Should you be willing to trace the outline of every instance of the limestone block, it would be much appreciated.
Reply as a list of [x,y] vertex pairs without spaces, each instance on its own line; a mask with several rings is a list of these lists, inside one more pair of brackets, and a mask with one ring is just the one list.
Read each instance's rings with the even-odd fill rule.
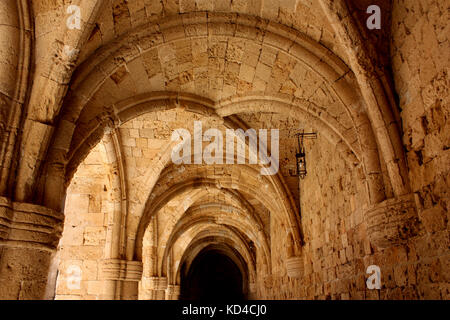
[[103,291],[103,282],[101,281],[87,281],[87,293],[91,295],[101,295]]
[[97,246],[102,244],[105,240],[106,231],[104,227],[100,227],[85,227],[83,237],[83,244],[87,246]]

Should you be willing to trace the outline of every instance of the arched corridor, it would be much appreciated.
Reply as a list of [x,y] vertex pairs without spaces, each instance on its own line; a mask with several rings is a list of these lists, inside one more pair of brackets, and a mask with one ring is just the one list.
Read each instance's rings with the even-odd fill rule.
[[[0,179],[0,299],[235,300],[258,299],[449,299],[449,140],[449,73],[448,5],[445,1],[357,0],[78,0],[58,1],[4,0],[0,2]],[[379,8],[381,28],[369,28],[369,4]],[[380,269],[381,283],[375,290],[367,285],[371,265]]]
[[217,250],[207,250],[199,253],[192,263],[185,275],[181,277],[181,289],[180,300],[187,300],[214,301],[224,301],[235,300],[239,301],[244,299],[243,286],[243,276],[237,265],[225,254]]

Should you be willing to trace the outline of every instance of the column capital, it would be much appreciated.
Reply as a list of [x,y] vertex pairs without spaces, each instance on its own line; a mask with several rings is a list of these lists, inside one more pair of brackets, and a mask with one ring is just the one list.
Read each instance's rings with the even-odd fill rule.
[[408,194],[403,196],[389,199],[374,205],[368,209],[365,215],[366,219],[368,236],[371,242],[376,246],[382,249],[385,248],[402,243],[409,238],[417,234],[419,227],[419,222],[416,205],[413,194]]
[[303,258],[299,256],[294,256],[286,259],[286,265],[287,273],[288,277],[293,278],[299,278],[303,276],[304,264]]
[[101,267],[100,276],[102,280],[110,280],[133,281],[140,281],[142,276],[143,267],[142,262],[138,261],[133,261],[117,259],[106,259],[102,261]]
[[0,246],[15,248],[29,248],[53,252],[56,249],[62,234],[64,219],[64,214],[43,206],[29,203],[13,202],[4,197],[0,197]]
[[151,289],[156,290],[166,290],[168,286],[168,281],[167,277],[149,277],[148,280],[149,285]]

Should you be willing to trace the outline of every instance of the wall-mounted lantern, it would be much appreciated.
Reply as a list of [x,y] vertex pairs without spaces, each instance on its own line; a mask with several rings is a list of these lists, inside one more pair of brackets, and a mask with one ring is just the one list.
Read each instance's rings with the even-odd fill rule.
[[305,178],[307,174],[306,157],[306,153],[304,143],[304,139],[307,138],[312,139],[316,139],[317,137],[317,133],[304,133],[304,131],[301,133],[297,133],[296,135],[297,137],[298,147],[295,155],[296,159],[296,172],[292,173],[291,171],[291,175],[294,176],[300,177],[301,179]]

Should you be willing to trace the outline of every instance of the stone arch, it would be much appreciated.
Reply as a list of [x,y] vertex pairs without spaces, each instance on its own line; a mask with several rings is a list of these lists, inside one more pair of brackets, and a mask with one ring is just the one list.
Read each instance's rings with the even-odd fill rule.
[[[184,217],[179,220],[171,233],[166,245],[162,260],[161,270],[165,270],[167,261],[166,261],[169,251],[179,238],[185,231],[199,223],[209,223],[213,222],[217,224],[219,222],[220,225],[229,225],[248,235],[250,230],[249,238],[262,250],[262,255],[265,259],[266,273],[270,273],[270,249],[266,237],[260,232],[253,230],[251,223],[241,223],[246,219],[241,219],[227,215],[228,211],[223,208],[219,208],[224,205],[215,204],[215,208],[220,207],[212,213],[209,208],[205,210],[202,206],[192,207],[187,210]],[[220,220],[214,218],[214,214],[219,212],[222,213]]]
[[[195,190],[209,188],[218,188],[214,179],[196,179],[192,180],[185,180],[181,183],[175,185],[168,190],[164,192],[162,198],[154,203],[149,202],[142,218],[139,224],[136,237],[136,242],[135,255],[137,259],[141,259],[142,253],[142,241],[144,234],[144,232],[150,222],[152,216],[156,214],[169,200],[175,197],[181,197],[186,198],[186,195]],[[293,234],[295,243],[294,244],[295,249],[299,250],[298,246],[299,240],[298,228],[293,227],[293,223],[296,223],[295,217],[288,217],[286,222],[291,224],[290,230]],[[257,196],[256,198],[272,212],[277,215],[277,208],[272,206],[271,203],[262,197]],[[235,188],[237,187],[243,190],[252,190],[251,186],[236,182]]]
[[109,259],[123,257],[125,253],[126,225],[128,211],[127,196],[127,183],[125,166],[122,149],[120,136],[117,131],[114,129],[106,133],[103,139],[107,154],[109,164],[111,168],[113,180],[113,186],[115,193],[114,197],[115,201],[114,205],[114,209],[107,221],[111,221],[108,225],[108,242],[111,245],[105,253],[105,258]]
[[[311,49],[311,43],[307,43],[308,48],[302,47],[295,44],[291,47],[292,43],[286,48],[277,48],[279,49],[288,51],[288,54],[293,55],[297,54],[301,56],[300,60],[307,65],[312,68],[317,72],[324,78],[326,82],[331,82],[333,90],[339,93],[337,95],[341,98],[341,102],[344,106],[345,112],[352,112],[356,115],[352,118],[359,120],[359,125],[365,124],[366,118],[360,116],[364,113],[358,113],[355,108],[355,105],[359,103],[358,98],[352,96],[350,92],[350,86],[346,83],[352,81],[350,75],[346,74],[348,70],[345,69],[341,63],[341,65],[332,59],[324,58],[324,60],[328,60],[328,62],[334,63],[334,66],[338,69],[342,66],[341,71],[345,71],[340,74],[336,72],[336,70],[332,68],[321,60],[317,61],[314,57],[316,57],[314,53],[318,53],[324,54],[323,49],[321,53],[320,51],[321,49],[314,51],[314,45],[312,51],[316,52],[312,53],[308,49]],[[62,113],[62,122],[72,133],[76,131],[75,127],[71,125],[69,119],[74,116],[76,117],[76,113],[82,111],[70,102],[77,101],[77,99],[69,93],[68,104],[74,107],[70,112],[76,112],[71,115],[68,113]],[[384,198],[384,193],[379,191],[383,189],[380,186],[379,179],[377,179],[377,172],[371,172],[375,174],[370,175],[370,178],[375,180],[373,191],[371,194],[375,194],[375,202],[380,200],[380,199]],[[296,230],[298,228],[292,228],[293,237],[295,242],[298,243],[295,247],[297,252],[299,251],[298,245],[301,241]],[[120,118],[118,118],[112,114],[106,116],[106,119],[112,124],[121,122]],[[49,154],[51,154],[50,158],[54,157],[55,160],[49,162],[58,163],[57,159],[61,156],[61,152],[55,149]],[[91,84],[93,83],[87,81],[82,84],[89,88],[97,88],[101,85],[101,81],[106,77],[100,77],[100,82],[96,85]],[[107,74],[113,73],[120,67],[111,62],[109,67],[111,71]],[[92,94],[80,93],[83,95],[83,99],[78,99],[78,100],[87,102]],[[132,55],[127,59],[132,60],[137,53],[132,49],[128,52]],[[99,136],[105,128],[100,127],[100,129],[94,130]],[[123,58],[125,62],[127,60],[126,56],[126,50],[131,48],[125,48],[125,51],[121,51],[121,54],[125,54]],[[107,66],[104,61],[103,64],[100,68],[105,68],[102,70],[107,70]],[[96,77],[91,74],[90,76],[90,80],[95,81]],[[120,112],[115,104],[112,108]],[[53,190],[55,189],[51,186],[45,190]],[[77,80],[75,78],[74,83],[74,87],[76,87]],[[78,95],[79,92],[72,91],[72,93]],[[338,80],[337,84],[330,79]],[[374,167],[377,168],[377,161],[375,160],[375,164]],[[52,183],[52,179],[48,179],[49,183]],[[275,45],[272,43],[266,45],[273,46]],[[91,69],[95,72],[100,69]],[[345,79],[345,84],[340,80]],[[378,157],[372,157],[372,159],[378,159]],[[373,143],[369,143],[369,145],[373,146]],[[329,123],[333,120],[329,120],[328,123]],[[340,125],[335,125],[336,128]],[[374,140],[369,139],[370,142]],[[71,141],[69,145],[73,144]],[[314,61],[314,67],[312,66],[313,64]],[[54,171],[51,172],[57,172],[56,170]],[[82,106],[79,104],[80,108]],[[355,150],[355,147],[352,148]],[[313,110],[313,108],[309,110]]]
[[249,268],[245,260],[242,256],[239,251],[227,243],[227,239],[225,237],[221,243],[217,243],[217,238],[212,237],[208,238],[207,237],[198,240],[191,244],[186,250],[186,252],[183,256],[178,268],[176,269],[176,273],[174,281],[176,284],[181,285],[181,268],[185,262],[186,270],[188,270],[197,256],[205,250],[216,250],[221,252],[232,260],[240,270],[243,277],[243,291],[244,295],[248,296],[252,288],[251,284],[255,284],[256,278],[255,271]]
[[118,282],[103,279],[101,273],[91,272],[92,268],[101,270],[103,261],[120,257],[120,234],[122,210],[124,209],[122,199],[122,187],[119,161],[115,150],[113,133],[109,133],[96,147],[87,162],[80,166],[68,190],[64,205],[65,219],[64,231],[62,235],[55,261],[56,267],[54,287],[50,291],[55,293],[55,299],[64,298],[68,293],[77,294],[76,290],[68,292],[65,284],[68,276],[67,267],[71,265],[76,265],[81,268],[81,287],[85,288],[95,282],[101,283],[102,292],[96,292],[96,298],[114,299],[120,290]]
[[[17,185],[15,189],[15,197],[21,201],[27,201],[34,197],[37,176],[39,171],[44,165],[45,155],[51,142],[58,116],[67,87],[67,83],[70,79],[75,68],[76,54],[70,56],[65,53],[64,44],[68,45],[74,52],[78,52],[87,40],[92,30],[94,21],[100,9],[103,2],[98,0],[93,1],[87,0],[77,0],[75,4],[80,7],[82,14],[82,22],[81,30],[68,30],[64,21],[67,17],[65,11],[66,7],[47,2],[34,4],[35,9],[50,10],[56,9],[64,12],[58,19],[58,27],[51,32],[56,41],[52,41],[52,47],[39,53],[40,61],[33,70],[33,80],[28,99],[29,110],[24,121],[23,139],[20,143],[22,151],[17,171]],[[43,143],[38,146],[31,145],[28,137],[37,135],[42,138]],[[20,1],[21,6],[26,6],[29,1]],[[49,92],[49,95],[42,95],[43,91]],[[34,23],[35,28],[42,27]],[[34,52],[34,59],[38,53]]]
[[[211,243],[221,243],[226,244],[235,249],[241,256],[246,263],[248,268],[249,280],[252,281],[256,280],[257,276],[255,261],[253,261],[249,249],[238,235],[233,231],[227,228],[204,224],[194,239],[188,243],[185,247],[184,253],[180,261],[180,263],[175,274],[177,278],[173,279],[179,283],[181,267],[183,263],[189,257],[188,261],[192,262],[195,256],[188,253],[197,248],[198,252],[200,248]],[[209,228],[214,228],[205,232],[204,228]]]
[[[243,97],[227,102],[222,102],[216,105],[211,101],[193,95],[173,92],[150,92],[116,103],[118,123],[123,123],[143,113],[182,108],[191,112],[204,114],[213,117],[224,117],[224,123],[232,129],[233,123],[226,118],[242,112],[259,112],[277,109],[278,113],[285,113],[299,119],[305,119],[321,130],[329,141],[338,145],[338,150],[342,150],[345,158],[352,166],[364,160],[362,157],[373,159],[371,163],[367,164],[368,172],[375,172],[379,169],[377,160],[376,147],[367,144],[367,153],[362,153],[361,148],[355,140],[350,143],[350,139],[354,139],[356,133],[350,133],[332,117],[322,116],[317,107],[313,103],[296,99],[292,101],[282,97],[275,97],[256,95],[249,97]],[[107,123],[98,123],[89,137],[71,151],[69,158],[68,171],[66,179],[70,179],[70,174],[89,150],[89,147],[95,139],[99,139]],[[163,159],[168,162],[168,154],[164,153]]]
[[[342,63],[323,47],[309,40],[304,36],[296,34],[296,42],[289,40],[286,49],[286,39],[279,35],[273,36],[285,45],[281,47],[275,43],[269,43],[280,50],[288,50],[289,54],[299,56],[301,61],[309,66],[323,77],[327,83],[331,83],[333,89],[341,98],[341,102],[348,110],[352,110],[359,104],[359,100],[352,93],[351,87],[348,83],[353,81],[349,77],[348,70]],[[96,69],[92,68],[79,73],[75,78],[73,84],[73,88],[66,103],[66,110],[70,110],[70,113],[65,112],[62,117],[62,122],[71,127],[70,132],[74,130],[73,126],[67,123],[78,117],[82,105],[89,100],[92,95],[100,86],[105,76],[109,75],[119,67],[111,58],[101,63],[109,63],[109,67],[103,66]],[[110,46],[116,46],[116,50],[105,48],[106,51],[120,52],[123,61],[131,61],[139,52],[131,48],[126,46],[119,50],[117,47],[124,44],[119,41]],[[268,29],[271,32],[278,32],[287,37],[286,30],[281,31],[276,26],[269,24]],[[94,57],[94,60],[99,57],[104,57],[108,54],[101,54]],[[85,78],[89,73],[89,81],[80,81]],[[181,19],[178,23],[182,23],[190,21]],[[243,23],[243,28],[253,28]],[[371,178],[375,177],[377,173],[371,172]],[[148,28],[149,32],[154,32],[154,29]],[[266,38],[271,40],[272,33]],[[111,70],[104,74],[102,70]],[[214,14],[210,18],[208,15],[208,19],[214,19]],[[145,41],[153,42],[145,37]],[[365,133],[371,134],[371,129]],[[163,28],[164,24],[160,24],[160,28]],[[97,84],[89,82],[96,81]],[[362,114],[357,112],[356,116]],[[201,17],[200,21],[205,20]],[[145,49],[147,46],[142,45]],[[161,43],[158,39],[157,43]]]
[[[125,115],[121,121],[125,122],[138,115],[151,111],[178,108],[181,104],[192,111],[210,115],[217,116],[215,112],[212,108],[193,101],[202,101],[200,97],[189,95],[187,96],[174,93],[152,93],[148,95],[142,95],[119,103],[120,109]],[[149,167],[145,180],[150,181],[146,185],[141,187],[142,190],[148,190],[146,195],[149,195],[154,185],[159,177],[159,173],[170,161],[170,156],[171,148],[169,144],[156,163]],[[79,148],[81,154],[73,156],[75,162],[68,167],[75,169],[78,163],[85,155],[92,143],[90,137],[87,142],[87,147]],[[247,106],[239,107],[238,105],[230,104],[218,110],[224,112],[227,116],[241,111]],[[347,150],[344,154],[348,156],[347,158],[353,165],[359,160],[355,158],[354,153],[345,142],[340,142],[342,149]],[[264,110],[264,106],[254,107],[254,100],[244,101],[249,104],[249,110],[254,111],[259,111]],[[342,141],[337,134],[333,133],[332,129],[325,128],[331,133],[327,135],[333,141]],[[291,114],[300,117],[293,112],[294,106],[286,106]],[[104,130],[110,129],[101,127],[99,131],[103,134]],[[100,135],[94,134],[95,139],[100,139]],[[280,109],[284,106],[280,101]],[[225,120],[226,124],[233,125]],[[376,191],[376,186],[371,189]],[[145,104],[150,100],[151,104]],[[117,115],[121,118],[121,112]],[[144,198],[140,201],[145,202]]]
[[[215,1],[195,0],[2,0],[0,6],[0,182],[0,297],[8,299],[51,299],[56,258],[83,265],[82,289],[72,293],[60,267],[59,296],[85,298],[138,299],[138,286],[143,286],[145,298],[176,298],[179,257],[188,268],[197,254],[209,246],[233,257],[242,271],[248,267],[257,298],[282,299],[389,299],[420,298],[445,299],[448,295],[443,257],[448,253],[448,109],[448,7],[443,1],[432,0],[409,3],[403,0],[378,0],[384,27],[376,32],[366,25],[368,1],[348,0],[219,0]],[[228,128],[280,129],[279,175],[262,178],[257,173],[264,166],[171,166],[169,137],[173,128],[188,128],[191,118],[223,132]],[[318,140],[305,140],[309,176],[300,183],[296,161],[304,155],[294,136],[303,129],[319,132]],[[378,292],[368,289],[362,279],[368,265],[377,264],[390,282]],[[82,30],[67,30],[68,5],[81,7]],[[146,221],[150,220],[142,237],[142,259],[149,262],[144,271],[137,250]],[[262,251],[256,239],[265,239],[271,246]],[[270,258],[270,272],[263,271],[266,256]],[[174,197],[164,199],[166,190]]]
[[[0,19],[2,23],[0,26],[0,32],[2,35],[2,41],[0,45],[0,53],[2,57],[0,64],[0,111],[0,160],[1,164],[0,169],[0,196],[13,196],[15,187],[17,183],[10,177],[12,172],[15,172],[17,165],[14,161],[14,156],[18,151],[18,146],[20,142],[20,134],[19,129],[23,123],[27,108],[26,104],[28,93],[29,79],[32,72],[30,65],[32,57],[32,35],[34,28],[32,21],[29,1],[25,0],[13,0],[9,1],[3,1],[0,5]],[[36,124],[35,133],[39,131],[39,125]],[[28,147],[32,147],[28,141]]]
[[349,64],[353,71],[365,103],[367,112],[371,122],[380,151],[386,165],[395,197],[410,193],[410,189],[405,157],[400,134],[399,125],[393,113],[395,103],[391,89],[386,83],[386,73],[373,62],[377,58],[370,55],[368,51],[377,52],[368,41],[364,41],[363,37],[366,32],[365,28],[358,28],[348,7],[344,0],[333,1],[327,0],[320,0],[320,5],[342,43],[349,57]]

